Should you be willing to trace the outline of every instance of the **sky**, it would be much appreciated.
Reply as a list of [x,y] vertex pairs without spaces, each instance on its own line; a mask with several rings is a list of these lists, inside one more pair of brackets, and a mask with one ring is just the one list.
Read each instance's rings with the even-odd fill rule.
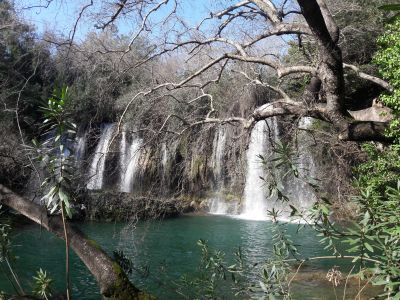
[[[26,21],[35,26],[38,33],[41,34],[48,30],[52,31],[65,36],[69,36],[72,29],[83,6],[89,4],[91,0],[52,0],[47,8],[41,7],[31,7],[34,6],[45,6],[48,0],[17,0],[15,4],[17,12]],[[196,25],[203,17],[208,15],[209,7],[215,7],[213,0],[190,0],[184,1],[181,5],[181,13],[191,25]],[[93,20],[89,20],[86,14],[84,15],[78,25],[75,37],[78,40],[82,40],[88,32],[95,29]],[[122,34],[128,34],[135,31],[135,25],[137,26],[139,21],[134,24],[125,20],[118,23],[119,32]],[[171,5],[164,7],[163,12],[154,15],[155,19],[160,19],[164,17],[167,11],[171,10],[172,6]],[[94,5],[90,7],[90,11],[98,10],[105,1],[97,0],[93,0]]]
[[[65,38],[71,37],[71,33],[79,14],[84,6],[90,3],[90,0],[15,0],[16,9],[19,15],[34,26],[39,35],[43,33],[47,30]],[[189,26],[194,27],[205,17],[210,16],[210,11],[217,12],[221,10],[221,5],[231,4],[237,2],[234,0],[185,0],[180,2],[178,13],[185,21]],[[78,25],[74,38],[74,42],[78,44],[84,40],[87,33],[94,30],[98,32],[102,30],[94,28],[95,21],[89,17],[89,14],[84,14]],[[121,15],[116,24],[118,27],[118,33],[128,36],[134,36],[142,20],[131,18],[125,18]],[[281,37],[277,37],[260,42],[258,45],[263,52],[267,51],[271,53],[282,54],[286,54],[285,40]],[[146,36],[149,40],[158,41],[162,41],[168,35],[174,36],[173,31],[169,30],[167,26],[155,26],[150,36]],[[93,6],[89,7],[85,12],[105,11],[110,14],[116,10],[113,8],[102,9],[102,4],[118,0],[93,0]],[[171,12],[173,0],[161,10],[153,15],[152,21],[155,22],[162,20]],[[243,27],[241,25],[232,27],[233,35],[241,35]],[[214,20],[205,24],[201,29],[213,28],[213,22],[218,22]],[[37,6],[42,5],[46,5],[47,1],[51,1],[47,8]],[[102,18],[104,22],[108,21],[110,17]],[[246,30],[252,30],[250,27]]]

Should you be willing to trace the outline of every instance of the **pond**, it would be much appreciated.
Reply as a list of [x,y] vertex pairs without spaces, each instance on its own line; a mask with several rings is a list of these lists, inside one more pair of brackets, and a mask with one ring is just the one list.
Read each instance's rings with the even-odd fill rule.
[[[183,275],[194,276],[199,272],[198,268],[201,258],[201,251],[196,242],[200,239],[207,240],[210,248],[221,250],[227,254],[226,260],[230,263],[236,250],[240,247],[245,261],[261,266],[272,253],[272,241],[271,222],[263,221],[254,221],[212,215],[208,216],[188,216],[160,221],[150,221],[133,224],[92,222],[78,225],[89,237],[97,242],[110,254],[115,250],[122,250],[132,261],[138,272],[133,272],[132,279],[135,285],[155,295],[160,299],[182,299],[182,296],[176,293],[178,279]],[[39,268],[46,270],[54,280],[56,290],[62,291],[64,282],[64,245],[62,241],[35,225],[26,225],[14,229],[12,236],[15,254],[18,258],[15,263],[15,267],[27,291],[32,290],[31,279]],[[342,299],[343,286],[334,290],[331,284],[325,278],[326,272],[337,262],[333,259],[306,263],[294,280],[292,289],[295,299]],[[77,257],[72,254],[71,270],[74,299],[100,299],[96,282]],[[313,231],[305,228],[296,234],[297,225],[289,224],[287,228],[304,257],[318,256],[327,254]],[[12,288],[3,271],[0,274],[0,290],[12,293]],[[345,280],[345,274],[350,268],[348,261],[341,260],[339,264]],[[354,291],[349,288],[348,295],[354,295]]]

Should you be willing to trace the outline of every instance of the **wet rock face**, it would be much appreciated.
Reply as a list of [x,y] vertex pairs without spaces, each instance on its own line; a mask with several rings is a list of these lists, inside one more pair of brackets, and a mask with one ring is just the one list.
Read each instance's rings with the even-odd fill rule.
[[91,220],[124,221],[155,219],[161,219],[175,217],[179,216],[181,213],[190,211],[189,205],[183,205],[181,201],[171,199],[169,200],[144,197],[135,197],[134,195],[127,193],[103,192],[91,192],[86,195],[84,202],[86,213],[86,217]]
[[120,156],[118,152],[109,152],[107,155],[106,159],[104,173],[108,176],[104,176],[103,183],[103,188],[108,189],[110,189],[116,186],[118,186],[119,182],[119,177],[121,172],[119,168],[118,169],[118,164],[120,157],[118,156]]

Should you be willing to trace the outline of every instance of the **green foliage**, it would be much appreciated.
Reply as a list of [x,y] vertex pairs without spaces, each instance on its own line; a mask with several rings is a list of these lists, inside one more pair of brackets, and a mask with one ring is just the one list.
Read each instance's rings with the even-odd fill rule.
[[347,241],[351,247],[350,251],[360,252],[360,260],[372,258],[376,263],[372,271],[375,275],[373,281],[377,285],[383,285],[385,289],[384,296],[396,299],[400,298],[400,199],[400,112],[400,19],[398,16],[388,24],[385,33],[377,40],[380,47],[373,60],[379,67],[381,74],[392,86],[393,92],[382,95],[381,99],[386,106],[390,107],[393,111],[394,118],[386,135],[393,138],[393,143],[380,149],[374,144],[364,144],[363,149],[368,156],[369,160],[356,168],[358,176],[356,183],[360,190],[360,195],[355,198],[359,205],[360,211],[358,220],[348,232],[349,236]]
[[391,85],[393,89],[393,93],[382,95],[381,98],[384,104],[393,110],[395,117],[391,123],[388,135],[395,138],[396,142],[400,143],[400,83],[400,17],[396,17],[394,21],[388,24],[386,28],[386,32],[377,40],[380,47],[374,58],[374,62],[378,65],[381,74]]
[[53,281],[47,274],[47,272],[40,269],[41,270],[37,271],[36,276],[33,276],[34,284],[34,288],[33,293],[38,296],[44,299],[48,300],[48,297],[52,295],[52,289],[51,284],[52,286]]
[[[7,274],[7,278],[8,278],[16,293],[22,296],[24,293],[18,277],[14,271],[12,263],[16,258],[12,252],[12,244],[9,236],[11,228],[9,225],[0,223],[0,270]],[[1,292],[0,295],[1,298]]]
[[[44,100],[49,91],[50,86],[55,74],[51,61],[50,51],[41,42],[37,42],[37,38],[32,28],[18,17],[13,5],[14,1],[2,0],[0,3],[0,79],[1,84],[0,97],[0,101],[3,108],[15,108],[17,100],[19,97],[18,111],[21,121],[21,127],[29,133],[34,133],[40,114],[38,110],[39,103]],[[20,90],[25,85],[24,90]],[[30,78],[29,82],[25,81]],[[0,116],[4,113],[1,111]]]
[[[260,154],[259,153],[258,157],[266,172],[266,176],[268,179],[261,177],[260,178],[266,185],[268,193],[267,196],[270,198],[276,198],[280,201],[287,202],[289,199],[286,194],[282,183],[284,179],[288,176],[293,173],[296,178],[299,173],[296,164],[293,160],[294,150],[287,144],[278,142],[273,144],[274,150],[268,157]],[[272,211],[269,212],[274,219],[276,217],[278,212]]]
[[[378,9],[379,6],[388,4],[394,1],[386,0],[326,0],[330,10],[337,24],[341,30],[340,43],[344,61],[348,63],[356,64],[368,69],[369,73],[375,73],[376,69],[371,65],[371,60],[373,55],[377,49],[376,39],[384,30],[384,25],[388,12]],[[363,83],[355,77],[350,79],[349,83],[369,89],[371,85]],[[353,86],[348,86],[349,89],[353,89]],[[357,30],[361,28],[363,30]]]
[[38,133],[40,113],[38,108],[40,104],[47,96],[54,77],[53,66],[49,50],[45,44],[36,37],[34,32],[30,26],[18,17],[13,4],[17,1],[0,0],[0,108],[0,139],[1,143],[0,152],[0,182],[16,191],[22,191],[28,184],[31,171],[31,165],[22,146],[21,136],[15,121],[18,112],[19,124],[25,140],[29,140]]
[[381,9],[389,11],[395,11],[400,10],[400,4],[388,4],[390,5],[385,5],[378,7]]
[[[339,228],[330,220],[331,208],[330,202],[319,193],[318,182],[311,178],[304,177],[298,169],[297,155],[289,145],[276,144],[274,148],[274,154],[268,157],[259,156],[272,177],[265,181],[269,190],[275,191],[274,195],[278,200],[287,202],[288,198],[283,187],[278,184],[277,176],[287,177],[292,176],[301,180],[312,188],[318,199],[308,212],[302,211],[290,204],[292,211],[291,216],[301,218],[309,226],[315,229],[321,238],[320,242],[325,245],[325,249],[331,251],[333,256],[347,255],[353,258],[353,266],[360,265],[361,269],[358,275],[362,279],[372,275],[371,282],[376,285],[382,285],[384,289],[383,297],[400,298],[400,187],[399,148],[397,144],[392,145],[384,150],[379,150],[372,144],[365,144],[364,148],[370,157],[369,161],[359,166],[358,171],[360,178],[357,182],[361,194],[353,199],[358,203],[359,210],[352,225],[347,228]],[[285,232],[284,227],[275,224],[274,235],[274,249],[275,257],[267,262],[263,281],[261,285],[263,292],[269,295],[280,295],[284,297],[290,297],[287,274],[290,269],[287,263],[289,256],[301,261],[300,254]],[[273,209],[269,214],[277,224],[280,212]],[[339,245],[343,240],[348,247],[344,252]],[[276,169],[283,169],[283,172],[277,172]]]
[[[42,185],[46,192],[42,199],[45,202],[50,214],[61,212],[65,236],[66,255],[67,255],[66,261],[69,262],[69,247],[65,213],[70,218],[72,218],[72,207],[71,203],[72,187],[72,183],[74,172],[74,160],[69,145],[73,145],[74,137],[76,133],[76,125],[70,121],[66,108],[69,99],[68,88],[64,86],[60,89],[55,89],[52,95],[48,100],[46,105],[41,108],[44,118],[43,124],[44,134],[48,139],[42,144],[33,139],[33,148],[39,155],[38,159],[44,162],[44,167],[47,167],[48,173]],[[67,298],[69,299],[70,292],[69,283],[69,266],[67,263],[66,272],[66,282]]]
[[400,18],[397,18],[388,24],[385,33],[377,40],[380,47],[373,60],[379,67],[381,75],[392,85],[393,92],[382,95],[381,98],[384,104],[392,109],[394,117],[387,134],[395,140],[392,144],[380,150],[373,144],[367,144],[363,145],[363,150],[367,153],[369,160],[358,167],[357,170],[359,177],[357,183],[363,191],[368,191],[367,195],[371,195],[376,201],[369,204],[373,210],[382,200],[387,198],[388,192],[396,188],[400,173],[400,121],[399,119],[400,113]]
[[362,189],[367,188],[373,193],[380,195],[384,195],[387,187],[395,187],[400,173],[400,145],[396,144],[391,145],[383,150],[379,150],[373,143],[367,143],[362,146],[362,148],[366,153],[368,157],[368,161],[365,162],[357,167],[356,171],[358,175],[357,185]]
[[346,233],[348,237],[346,240],[350,247],[347,252],[354,253],[358,253],[358,258],[361,262],[370,261],[374,262],[373,268],[365,268],[363,272],[369,272],[374,274],[372,281],[374,285],[383,285],[385,290],[385,297],[389,296],[397,300],[400,296],[400,205],[400,182],[399,180],[395,188],[388,186],[382,196],[374,190],[374,187],[367,187],[362,189],[360,194],[356,199],[359,203],[360,209],[360,213],[358,217],[358,222],[354,223],[352,228],[348,229]]
[[283,297],[283,299],[290,299],[290,282],[289,277],[291,270],[291,265],[286,261],[290,258],[296,257],[300,254],[296,246],[291,239],[290,235],[287,234],[286,224],[275,220],[272,228],[273,248],[273,257],[265,262],[262,269],[258,287],[253,288],[254,292],[263,294],[270,299],[274,299],[276,297]]
[[55,89],[52,96],[48,99],[47,106],[41,108],[44,118],[43,125],[44,131],[50,138],[42,144],[34,139],[33,143],[39,153],[39,160],[44,161],[49,173],[49,174],[41,185],[47,188],[47,193],[41,198],[45,201],[50,213],[54,213],[64,208],[68,216],[72,217],[71,206],[71,185],[74,172],[74,161],[72,155],[72,150],[68,146],[73,144],[73,139],[76,133],[76,125],[70,121],[65,108],[69,100],[68,95],[68,88],[65,86],[59,90]]
[[185,275],[176,283],[178,287],[177,292],[186,298],[193,299],[226,299],[243,294],[248,290],[244,280],[245,277],[244,272],[245,268],[241,250],[240,247],[234,254],[234,263],[232,264],[227,263],[225,257],[225,253],[219,250],[210,249],[206,241],[200,239],[197,243],[201,251],[201,262],[199,266],[199,275],[192,277]]
[[7,300],[8,298],[6,294],[4,292],[0,291],[0,300]]

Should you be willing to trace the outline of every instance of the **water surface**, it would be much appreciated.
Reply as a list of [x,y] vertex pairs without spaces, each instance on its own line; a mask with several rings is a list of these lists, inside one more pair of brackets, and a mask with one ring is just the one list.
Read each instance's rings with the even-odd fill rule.
[[[261,265],[272,253],[271,223],[263,221],[254,221],[218,216],[185,216],[179,218],[160,221],[141,222],[134,225],[130,225],[119,223],[84,223],[79,226],[90,238],[96,241],[110,254],[116,249],[121,250],[133,261],[134,266],[142,272],[134,272],[133,279],[135,285],[152,293],[162,299],[182,299],[174,291],[177,287],[170,281],[177,281],[184,273],[194,277],[197,272],[200,259],[200,250],[196,243],[199,239],[207,240],[210,247],[221,250],[227,253],[226,261],[232,259],[232,253],[240,246],[245,260],[249,262]],[[15,263],[16,269],[22,280],[27,290],[32,290],[28,283],[39,268],[47,270],[55,281],[55,289],[62,290],[64,282],[64,246],[62,241],[35,225],[29,225],[15,229],[13,233],[14,252],[18,257]],[[296,299],[335,299],[332,287],[323,278],[327,270],[338,262],[328,260],[316,262],[304,266],[305,273],[298,275],[305,278],[302,282],[292,284]],[[74,299],[100,299],[96,282],[77,257],[72,255],[71,268]],[[302,253],[306,257],[317,256],[326,254],[312,230],[306,229],[296,233],[297,225],[288,225],[288,231],[293,234],[293,239]],[[12,289],[4,273],[0,273],[0,289],[12,293]],[[341,263],[341,272],[347,272],[349,267],[346,263]]]

